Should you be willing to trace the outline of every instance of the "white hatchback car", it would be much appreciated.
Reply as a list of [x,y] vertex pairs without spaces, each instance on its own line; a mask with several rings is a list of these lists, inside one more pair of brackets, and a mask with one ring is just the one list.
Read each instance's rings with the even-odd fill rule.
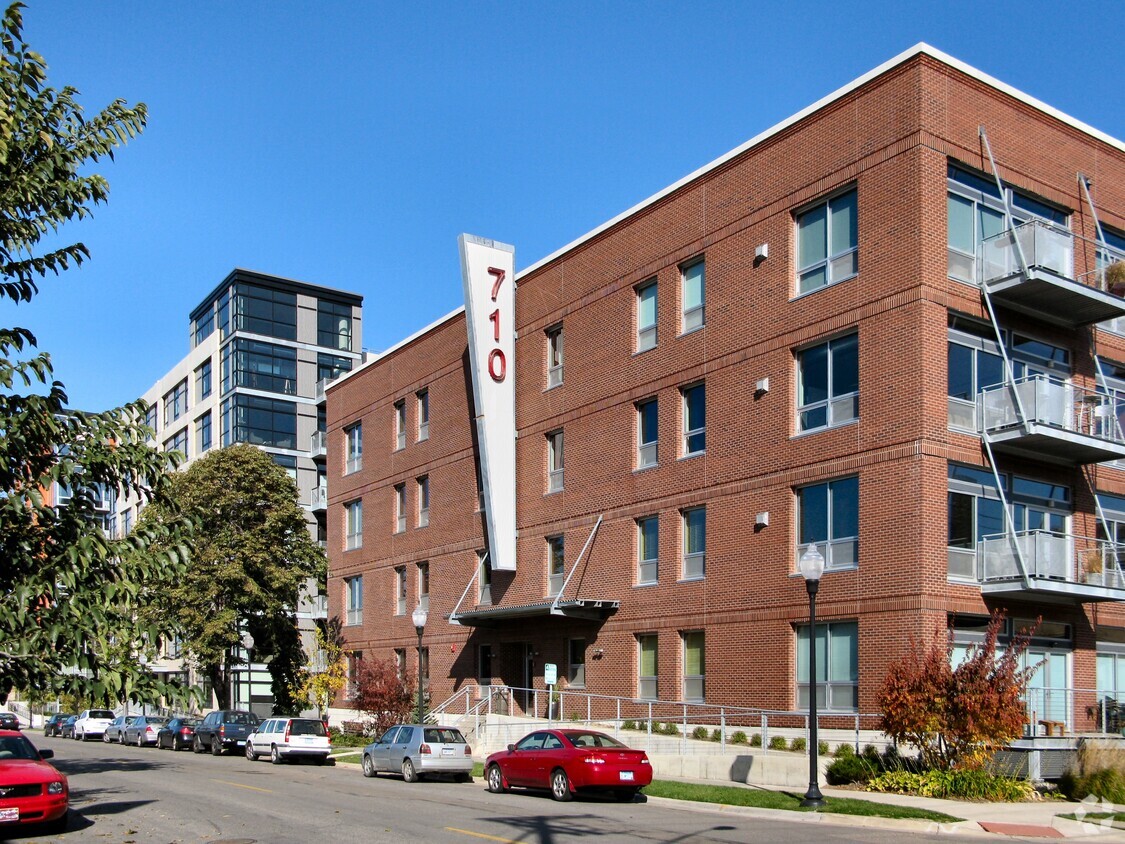
[[245,748],[246,758],[254,762],[262,755],[269,754],[272,763],[279,764],[289,759],[310,758],[323,765],[331,752],[330,738],[324,723],[316,718],[269,718],[247,737]]
[[113,711],[101,709],[89,709],[81,712],[75,721],[73,738],[84,741],[88,738],[102,738],[107,728],[115,718]]

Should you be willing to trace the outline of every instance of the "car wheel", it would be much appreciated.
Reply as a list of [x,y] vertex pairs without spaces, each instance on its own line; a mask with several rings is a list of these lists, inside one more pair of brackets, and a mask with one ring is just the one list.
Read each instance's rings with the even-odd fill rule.
[[138,748],[144,747],[143,737],[142,733],[138,732],[137,739],[136,743]]
[[284,761],[279,749],[275,744],[271,748],[270,760],[273,765],[280,765]]
[[108,730],[103,734],[103,739],[102,739],[104,743],[109,743],[110,741]]
[[126,744],[126,740],[124,732],[119,732],[117,740],[119,744],[124,745]]
[[76,733],[75,737],[76,739],[77,740],[85,742],[86,740],[86,736],[84,731],[81,733]]
[[410,783],[416,782],[418,779],[418,775],[412,760],[408,757],[403,760],[401,768],[403,778],[405,782]]
[[258,759],[258,754],[254,751],[252,743],[249,741],[247,741],[245,749],[245,753],[246,757],[249,761],[256,762]]
[[217,736],[212,736],[210,746],[211,754],[216,757],[221,756],[223,752],[222,741]]
[[501,770],[497,764],[492,764],[488,769],[486,773],[486,782],[488,791],[494,793],[502,793],[508,790]]
[[572,795],[568,778],[564,770],[559,768],[552,772],[550,781],[552,797],[556,800],[561,802],[565,802],[572,799]]
[[204,753],[204,748],[202,742],[199,736],[195,736],[192,747],[192,751],[195,753]]
[[368,754],[364,754],[362,761],[362,770],[364,777],[373,778],[377,776],[377,771],[372,757]]
[[614,798],[619,802],[632,802],[637,794],[637,789],[633,788],[626,788],[624,789],[618,789],[614,791]]

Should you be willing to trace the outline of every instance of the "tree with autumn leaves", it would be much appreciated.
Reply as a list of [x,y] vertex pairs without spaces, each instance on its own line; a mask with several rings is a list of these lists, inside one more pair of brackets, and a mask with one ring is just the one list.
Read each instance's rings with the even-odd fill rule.
[[910,652],[890,668],[878,696],[883,731],[894,740],[917,748],[926,766],[944,770],[981,767],[997,750],[1022,735],[1026,717],[1024,701],[1027,684],[1039,665],[1020,667],[1033,630],[1022,630],[1006,645],[998,648],[998,640],[1005,621],[1004,613],[994,612],[982,641],[971,646],[965,658],[954,666],[952,631],[941,631],[924,647],[913,641]]
[[366,733],[380,735],[393,725],[409,721],[414,703],[414,685],[409,678],[400,676],[394,663],[380,659],[366,658],[359,661],[355,679],[355,696],[352,702],[356,710],[364,715]]

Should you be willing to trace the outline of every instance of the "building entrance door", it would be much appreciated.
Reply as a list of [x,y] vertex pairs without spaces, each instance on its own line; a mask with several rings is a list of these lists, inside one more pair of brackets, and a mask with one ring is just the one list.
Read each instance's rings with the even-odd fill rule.
[[531,690],[534,684],[534,658],[535,654],[534,647],[530,642],[523,645],[523,675],[522,686],[524,690],[521,694],[522,698],[522,707],[526,715],[531,712],[533,702],[533,698]]

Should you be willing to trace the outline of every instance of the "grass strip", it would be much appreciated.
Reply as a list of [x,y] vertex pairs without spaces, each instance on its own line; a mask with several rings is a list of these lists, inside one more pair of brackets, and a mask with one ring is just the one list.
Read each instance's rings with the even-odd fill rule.
[[[672,781],[655,780],[643,792],[649,796],[725,805],[807,812],[813,810],[799,806],[803,795],[763,789],[718,786]],[[823,813],[902,819],[918,819],[946,823],[958,822],[964,819],[933,811],[911,807],[880,803],[861,799],[832,797],[819,811]]]

